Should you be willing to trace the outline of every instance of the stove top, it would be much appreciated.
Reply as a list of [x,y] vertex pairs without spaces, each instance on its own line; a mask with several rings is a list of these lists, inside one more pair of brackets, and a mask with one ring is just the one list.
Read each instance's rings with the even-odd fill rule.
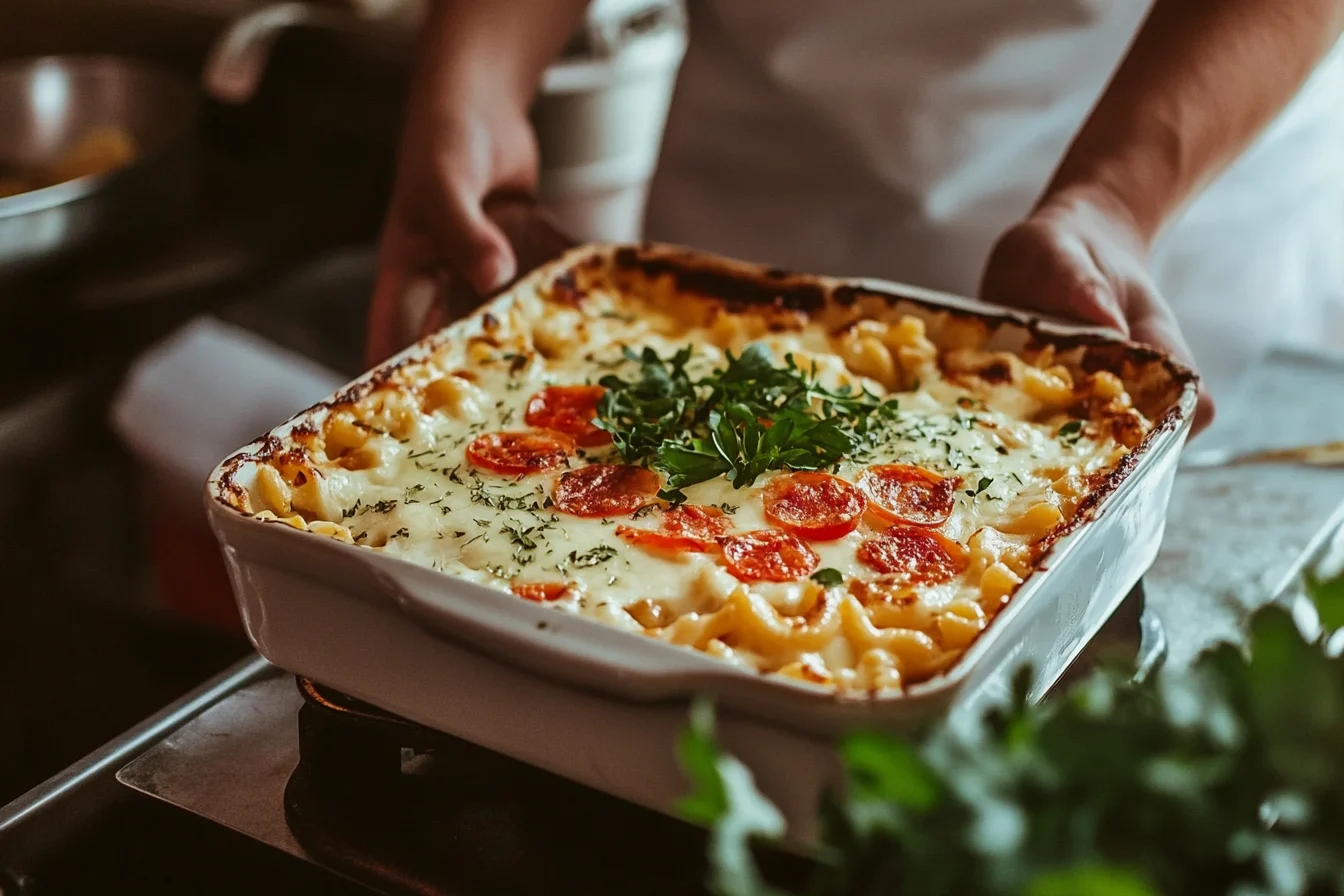
[[[704,876],[705,833],[689,825],[635,806],[389,714],[312,681],[296,678],[259,661],[244,683],[120,770],[116,778],[127,786],[379,892],[413,894],[539,893],[696,893]],[[1135,590],[1071,672],[1075,673],[1103,655],[1124,654],[1151,666],[1163,652],[1160,627],[1143,610],[1142,586]],[[791,878],[802,873],[800,859],[777,853],[768,859],[774,875]]]
[[[334,896],[371,892],[398,894],[652,894],[702,892],[705,832],[384,712],[314,682],[296,678],[253,655],[0,811],[0,895],[85,893],[115,881],[119,892],[225,894],[244,892]],[[1143,586],[1136,588],[1075,666],[1077,671],[1104,654],[1124,654],[1151,668],[1164,652],[1161,629],[1144,609]],[[797,856],[772,851],[763,857],[766,873],[780,882],[797,879],[806,869]]]

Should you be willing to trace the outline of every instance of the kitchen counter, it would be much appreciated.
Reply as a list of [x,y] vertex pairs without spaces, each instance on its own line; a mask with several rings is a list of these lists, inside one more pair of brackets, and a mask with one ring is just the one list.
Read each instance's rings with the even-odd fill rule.
[[[1178,472],[1171,502],[1162,551],[1145,579],[1152,604],[1168,631],[1171,662],[1187,662],[1215,640],[1235,638],[1245,614],[1283,588],[1296,574],[1315,540],[1324,536],[1344,515],[1344,471],[1264,465]],[[1186,450],[1288,447],[1344,439],[1344,418],[1338,399],[1344,392],[1344,354],[1283,348],[1248,375],[1241,396],[1221,405],[1218,423]]]

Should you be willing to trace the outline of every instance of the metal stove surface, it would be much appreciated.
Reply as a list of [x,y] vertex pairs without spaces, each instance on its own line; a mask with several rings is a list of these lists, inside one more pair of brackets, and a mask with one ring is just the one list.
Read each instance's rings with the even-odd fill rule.
[[[116,778],[129,787],[379,891],[399,893],[683,893],[697,891],[703,878],[704,834],[697,829],[395,717],[261,663],[243,683],[121,769]],[[1074,668],[1084,668],[1102,654],[1129,656],[1147,668],[1160,661],[1165,641],[1154,616],[1143,612],[1144,596],[1139,586]],[[775,873],[788,877],[798,873],[798,860],[778,854],[771,859]]]

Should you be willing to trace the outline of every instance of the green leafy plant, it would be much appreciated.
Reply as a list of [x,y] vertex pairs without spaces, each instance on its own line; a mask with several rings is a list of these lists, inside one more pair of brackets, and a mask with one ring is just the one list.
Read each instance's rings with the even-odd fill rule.
[[650,465],[667,475],[667,498],[679,501],[681,488],[724,475],[737,489],[751,485],[766,471],[784,468],[810,470],[827,468],[871,445],[883,421],[895,416],[898,402],[846,387],[829,389],[821,385],[813,368],[804,370],[788,355],[784,366],[776,366],[764,345],[748,345],[739,357],[727,352],[725,365],[695,380],[685,370],[694,353],[689,346],[664,359],[649,347],[638,353],[626,348],[625,360],[639,364],[637,376],[627,379],[610,373],[598,382],[607,390],[598,406],[596,425],[612,434],[614,446],[626,462]]
[[1030,706],[1021,686],[1014,701],[974,724],[938,727],[910,740],[874,732],[854,732],[838,746],[846,773],[843,789],[827,795],[819,808],[820,838],[808,880],[770,883],[761,875],[752,847],[779,835],[779,815],[736,760],[717,749],[709,709],[698,706],[679,749],[695,790],[685,804],[692,818],[712,823],[710,887],[724,896],[892,894],[1009,894],[1027,896],[1152,896],[1156,894],[1226,894],[1230,896],[1308,896],[1344,893],[1344,660],[1329,632],[1344,622],[1344,581],[1307,579],[1321,625],[1301,625],[1283,605],[1269,605],[1249,619],[1244,646],[1222,645],[1209,650],[1189,668],[1166,669],[1140,683],[1117,667],[1098,669],[1058,699]]

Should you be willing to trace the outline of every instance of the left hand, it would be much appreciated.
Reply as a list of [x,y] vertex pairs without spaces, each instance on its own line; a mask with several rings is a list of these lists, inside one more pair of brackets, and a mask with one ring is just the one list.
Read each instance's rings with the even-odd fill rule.
[[[1160,295],[1147,270],[1146,247],[1126,210],[1100,190],[1072,189],[1048,197],[1028,217],[1004,233],[992,251],[982,280],[981,295],[986,301],[1115,329],[1131,339],[1163,351],[1194,370],[1194,359],[1170,308]],[[1202,384],[1192,432],[1197,435],[1213,420],[1214,406],[1208,391]]]

